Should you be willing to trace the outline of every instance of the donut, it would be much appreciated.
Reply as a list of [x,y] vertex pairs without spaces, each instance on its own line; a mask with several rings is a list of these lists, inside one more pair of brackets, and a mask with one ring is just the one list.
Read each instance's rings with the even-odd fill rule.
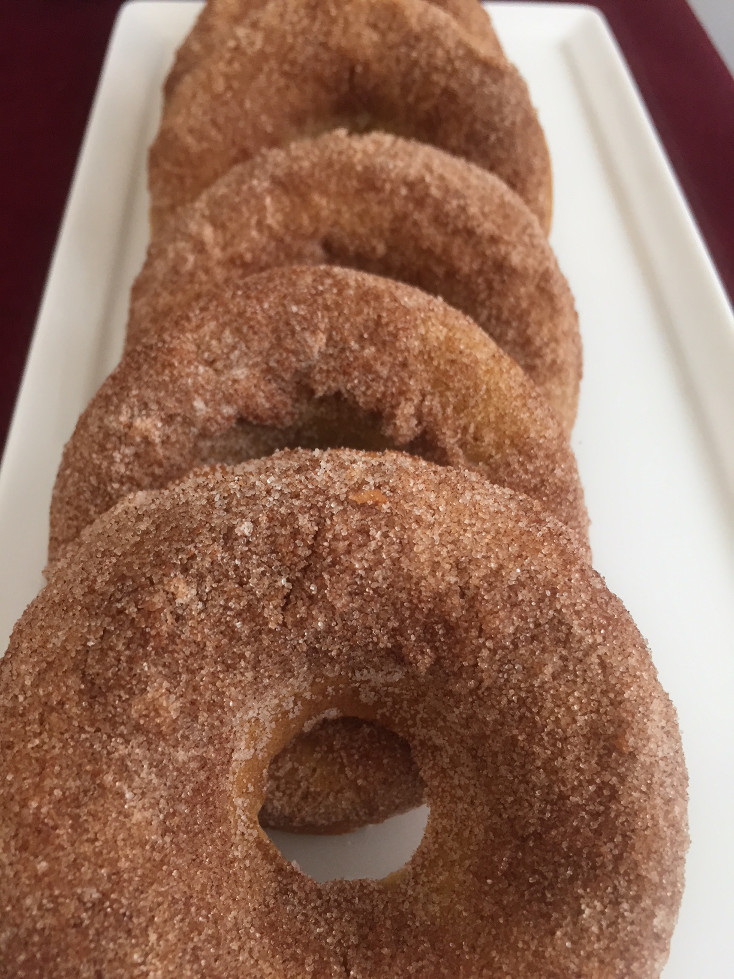
[[[177,51],[173,64],[166,79],[164,91],[169,96],[183,76],[193,67],[213,51],[230,43],[241,22],[261,9],[269,0],[207,0],[193,28]],[[482,44],[489,53],[501,53],[501,47],[488,14],[476,0],[428,0],[450,14],[473,36],[475,43]]]
[[[618,976],[651,979],[661,973],[680,898],[686,844],[686,777],[675,712],[657,679],[646,644],[623,607],[591,569],[574,535],[532,501],[484,480],[401,454],[296,451],[236,467],[201,470],[167,490],[132,495],[87,529],[16,626],[0,674],[3,777],[0,781],[1,955],[4,973],[11,976],[322,977]],[[315,882],[278,854],[258,824],[269,760],[307,723],[335,713],[375,721],[406,740],[425,784],[430,813],[424,837],[407,865],[385,879]]]
[[520,199],[492,174],[435,148],[381,133],[357,136],[338,131],[262,153],[257,159],[234,167],[191,204],[181,208],[166,230],[153,238],[142,270],[133,287],[127,342],[134,343],[139,334],[165,328],[172,302],[178,307],[203,288],[211,288],[234,267],[243,275],[286,264],[331,264],[356,267],[401,280],[439,296],[474,319],[523,368],[546,396],[568,432],[575,417],[581,371],[581,344],[573,298],[540,225]]
[[443,464],[478,469],[491,481],[532,496],[586,540],[588,521],[574,456],[558,421],[525,373],[475,324],[442,301],[409,286],[362,272],[336,267],[281,267],[243,279],[235,270],[192,305],[186,303],[166,320],[166,331],[130,349],[83,414],[64,451],[51,503],[50,560],[83,528],[128,492],[164,486],[199,465],[240,462],[289,446],[321,447],[344,446],[367,449],[399,448]]
[[435,145],[496,173],[525,201],[547,231],[550,225],[552,193],[550,161],[544,135],[522,76],[502,54],[488,55],[446,12],[423,0],[273,0],[239,25],[226,44],[218,46],[183,77],[164,104],[160,126],[149,153],[149,183],[154,234],[182,204],[188,203],[237,163],[251,158],[263,149],[343,126],[355,131],[386,130]]

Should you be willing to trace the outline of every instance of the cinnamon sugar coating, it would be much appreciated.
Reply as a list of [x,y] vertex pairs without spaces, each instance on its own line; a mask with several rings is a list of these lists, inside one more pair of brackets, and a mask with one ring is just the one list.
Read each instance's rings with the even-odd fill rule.
[[357,136],[334,132],[260,154],[255,160],[235,166],[191,204],[181,208],[164,232],[153,238],[143,269],[133,288],[128,341],[163,328],[172,306],[179,308],[204,288],[215,287],[234,267],[243,275],[286,264],[334,264],[361,268],[413,284],[441,297],[470,316],[536,381],[568,431],[574,422],[581,370],[581,345],[573,298],[540,225],[520,199],[492,174],[435,148],[381,133]]
[[[0,968],[6,976],[319,977],[360,979],[506,977],[657,977],[664,963],[681,893],[686,833],[686,778],[674,709],[661,689],[644,642],[624,609],[589,566],[573,535],[529,500],[480,479],[403,455],[296,451],[237,467],[199,471],[170,490],[132,495],[86,530],[17,625],[0,672],[2,772],[0,783]],[[314,882],[277,854],[257,824],[269,759],[310,719],[333,710],[378,721],[408,740],[426,786],[431,811],[424,839],[405,868],[383,880]]]
[[171,313],[162,329],[129,350],[82,415],[64,452],[52,499],[50,559],[86,525],[128,492],[164,486],[201,464],[240,462],[287,446],[372,448],[399,448],[443,464],[475,468],[492,481],[538,499],[554,515],[586,537],[588,522],[574,456],[558,421],[521,369],[474,323],[438,299],[400,283],[353,270],[326,266],[279,268],[244,279],[231,267],[215,288]]
[[178,207],[189,202],[233,166],[256,155],[261,150],[343,126],[354,131],[384,130],[429,143],[494,172],[519,195],[545,228],[549,229],[552,197],[550,161],[545,139],[523,78],[500,52],[490,53],[444,11],[424,0],[272,0],[240,21],[224,43],[216,46],[182,77],[164,103],[160,126],[149,155],[152,230],[159,231]]
[[[238,32],[238,25],[257,12],[272,0],[207,0],[200,13],[194,26],[176,53],[174,63],[166,79],[165,92],[170,95],[183,76],[214,50],[229,45]],[[493,53],[501,53],[501,48],[488,14],[477,0],[429,0],[436,6],[446,11],[473,36],[475,43],[483,45],[486,50]]]

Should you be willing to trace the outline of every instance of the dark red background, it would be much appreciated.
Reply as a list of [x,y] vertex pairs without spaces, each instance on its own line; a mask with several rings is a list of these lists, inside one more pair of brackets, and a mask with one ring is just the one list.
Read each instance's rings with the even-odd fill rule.
[[[105,50],[120,0],[0,0],[0,318],[0,441],[3,445],[46,275]],[[734,81],[684,0],[598,0],[629,62],[730,296],[734,298]]]

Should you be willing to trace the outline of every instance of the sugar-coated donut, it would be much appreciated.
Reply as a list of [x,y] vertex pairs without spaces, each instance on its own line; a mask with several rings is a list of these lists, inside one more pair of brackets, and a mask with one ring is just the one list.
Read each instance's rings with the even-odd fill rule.
[[[2,772],[0,783],[0,968],[4,976],[216,977],[392,979],[396,976],[654,979],[664,964],[681,894],[686,831],[686,778],[675,712],[657,680],[646,645],[625,610],[589,566],[573,534],[530,501],[480,479],[399,454],[298,451],[228,469],[202,470],[168,490],[132,495],[88,528],[17,625],[0,672]],[[407,866],[383,880],[315,882],[277,854],[258,824],[269,759],[308,721],[334,711],[378,722],[406,739],[426,785],[430,814],[424,838]]]
[[[185,74],[214,50],[227,46],[238,31],[238,25],[267,4],[271,0],[207,0],[200,13],[193,28],[177,51],[173,65],[166,79],[165,88],[166,94],[171,94],[178,83]],[[490,53],[501,54],[501,47],[488,14],[477,0],[428,0],[433,4],[449,13],[467,30],[471,33],[475,43],[480,44]]]
[[164,325],[170,306],[213,286],[233,268],[244,274],[282,265],[300,263],[350,265],[408,282],[440,296],[472,317],[535,380],[569,431],[575,416],[581,370],[581,345],[573,298],[540,225],[521,200],[492,174],[430,146],[379,133],[357,136],[335,132],[260,154],[255,160],[236,166],[189,205],[181,209],[163,233],[152,240],[143,270],[134,284],[127,342]]
[[586,537],[588,522],[575,461],[567,439],[555,417],[526,375],[477,325],[440,300],[404,284],[347,268],[321,266],[276,268],[244,279],[233,269],[209,293],[167,315],[164,331],[153,331],[151,342],[131,347],[85,411],[65,449],[52,500],[50,559],[87,524],[127,493],[166,485],[199,465],[240,462],[287,446],[403,449],[440,463],[478,469],[492,481],[537,498],[551,513]]
[[160,126],[150,151],[148,171],[154,234],[180,206],[189,202],[234,165],[255,156],[261,150],[342,126],[355,131],[386,130],[435,145],[492,171],[519,194],[547,231],[550,225],[552,196],[550,160],[544,136],[524,80],[501,53],[489,54],[444,11],[424,0],[273,0],[240,23],[225,44],[216,47],[183,77],[164,104]]

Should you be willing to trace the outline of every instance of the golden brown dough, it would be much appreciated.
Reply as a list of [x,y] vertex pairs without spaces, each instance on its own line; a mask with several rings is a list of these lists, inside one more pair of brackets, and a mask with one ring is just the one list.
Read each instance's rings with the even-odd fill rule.
[[166,230],[152,240],[144,267],[133,288],[128,341],[164,329],[170,310],[215,285],[234,268],[244,275],[272,267],[299,263],[348,265],[396,278],[440,296],[472,317],[536,382],[569,432],[575,416],[581,370],[580,336],[572,295],[540,226],[521,200],[493,175],[430,146],[379,133],[357,136],[335,132],[263,153],[256,160],[236,166],[189,205],[181,209]]
[[442,10],[423,0],[273,0],[239,25],[226,44],[218,46],[189,71],[165,101],[160,127],[150,152],[149,177],[153,231],[157,232],[180,206],[191,201],[234,165],[255,156],[261,150],[343,126],[356,132],[376,129],[401,134],[439,147],[494,172],[523,199],[548,231],[551,211],[551,172],[547,146],[524,80],[502,54],[488,54]]
[[[272,0],[207,0],[195,24],[176,53],[175,61],[166,79],[165,92],[170,95],[180,80],[189,70],[215,50],[227,45],[238,31],[238,26]],[[501,47],[488,13],[477,0],[428,0],[451,15],[471,34],[476,44],[481,44],[489,53],[501,53]]]
[[[437,979],[596,976],[655,979],[663,968],[681,894],[686,832],[686,779],[675,713],[657,680],[646,645],[623,607],[588,565],[573,535],[531,502],[484,480],[398,454],[333,453],[288,452],[238,468],[202,471],[169,490],[131,496],[91,526],[17,625],[0,672],[2,778],[0,782],[0,969],[5,976],[117,977],[302,979],[426,977]],[[383,880],[315,882],[279,856],[258,825],[268,761],[307,721],[332,710],[380,722],[406,739],[427,787],[430,815],[423,840],[407,866]]]

